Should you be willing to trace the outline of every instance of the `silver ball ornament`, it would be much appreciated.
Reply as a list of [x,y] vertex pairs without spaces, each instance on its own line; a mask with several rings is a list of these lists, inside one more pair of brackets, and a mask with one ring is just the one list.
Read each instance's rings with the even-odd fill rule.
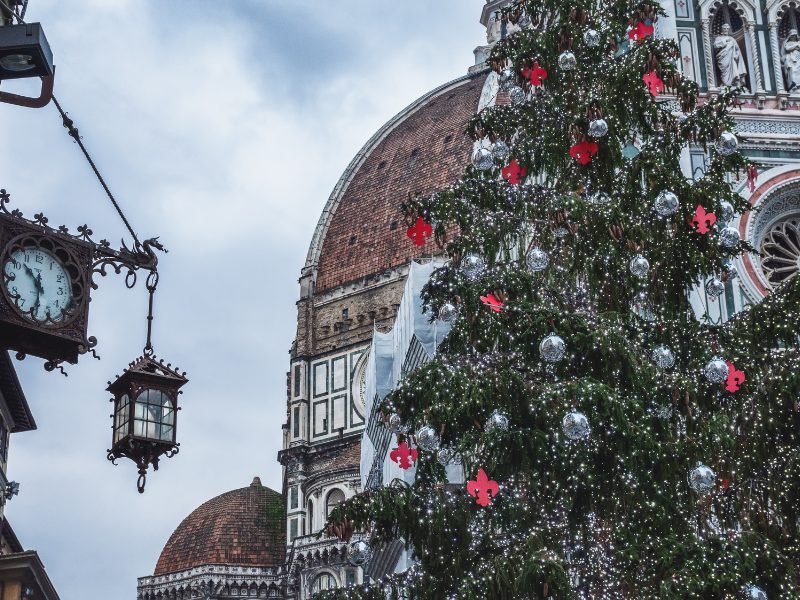
[[573,410],[565,415],[562,420],[562,428],[565,435],[570,441],[578,441],[589,437],[591,433],[591,428],[588,419],[583,413]]
[[604,119],[600,118],[592,120],[589,124],[588,131],[590,136],[597,138],[604,137],[608,132],[608,124]]
[[468,254],[461,260],[461,271],[468,280],[472,281],[476,281],[481,278],[485,271],[486,267],[485,260],[481,256],[474,254]]
[[487,433],[496,430],[507,431],[509,427],[509,420],[505,415],[498,410],[494,410],[492,414],[487,419],[485,423],[484,428]]
[[727,380],[729,373],[729,369],[727,364],[721,357],[715,357],[704,367],[704,375],[708,382],[714,384],[718,384]]
[[708,297],[713,300],[717,300],[719,298],[724,294],[725,290],[725,285],[719,278],[715,277],[707,281],[705,290]]
[[370,544],[365,540],[357,540],[350,543],[347,549],[347,558],[349,563],[354,566],[363,566],[371,560],[373,552]]
[[745,600],[768,600],[768,597],[765,591],[759,587],[753,584],[745,585],[742,591],[742,595]]
[[392,434],[404,434],[408,432],[408,426],[403,424],[402,419],[398,413],[394,413],[390,415],[387,425]]
[[643,255],[637,255],[629,262],[629,269],[631,273],[638,278],[643,279],[647,278],[650,267],[649,261]]
[[454,453],[452,449],[448,448],[440,448],[437,453],[437,461],[443,466],[447,466],[453,463]]
[[528,269],[534,272],[540,272],[546,269],[549,263],[549,257],[546,252],[537,247],[533,247],[528,252],[526,256],[526,262]]
[[719,243],[722,248],[727,249],[732,249],[738,246],[741,240],[739,232],[736,228],[728,226],[722,229],[719,234]]
[[494,145],[492,149],[492,154],[493,158],[504,163],[510,155],[511,151],[509,147],[506,142],[502,140],[498,140]]
[[508,90],[511,86],[516,84],[516,73],[512,68],[508,67],[501,71],[499,78],[500,86],[502,90]]
[[601,34],[596,30],[592,29],[588,29],[584,32],[583,37],[584,42],[589,48],[594,48],[599,46],[601,42]]
[[494,167],[494,163],[491,151],[487,148],[483,146],[480,146],[474,150],[472,157],[472,163],[475,168],[480,171],[484,171],[492,169]]
[[446,303],[440,307],[438,314],[438,319],[444,323],[452,323],[458,318],[459,314],[459,309],[454,304],[450,303]]
[[563,339],[555,334],[550,334],[541,341],[539,348],[540,356],[545,362],[552,363],[556,363],[562,360],[566,354],[566,345]]
[[659,345],[652,351],[651,356],[652,359],[659,368],[666,370],[671,369],[675,363],[675,357],[673,352],[667,345]]
[[716,142],[715,146],[720,155],[726,156],[730,155],[737,151],[738,147],[738,141],[735,135],[729,132],[723,132]]
[[709,467],[703,464],[698,464],[698,466],[691,470],[689,474],[689,484],[692,490],[701,495],[705,495],[713,491],[716,481],[716,473]]
[[508,93],[510,99],[513,105],[519,105],[524,103],[527,99],[527,94],[524,89],[516,85],[509,88]]
[[577,65],[577,60],[573,52],[568,50],[561,53],[558,59],[558,65],[562,70],[567,71],[573,70]]
[[416,433],[416,438],[417,444],[422,450],[429,451],[435,451],[439,449],[440,445],[439,437],[435,430],[430,425],[423,425]]
[[608,204],[611,202],[611,198],[606,192],[602,191],[598,191],[588,197],[589,203],[598,206],[603,206]]
[[654,209],[657,215],[663,218],[673,215],[679,209],[679,200],[676,194],[668,190],[663,190],[657,195],[654,205]]
[[734,219],[735,215],[735,211],[733,205],[728,201],[721,201],[721,207],[719,213],[719,222],[726,225],[730,223]]

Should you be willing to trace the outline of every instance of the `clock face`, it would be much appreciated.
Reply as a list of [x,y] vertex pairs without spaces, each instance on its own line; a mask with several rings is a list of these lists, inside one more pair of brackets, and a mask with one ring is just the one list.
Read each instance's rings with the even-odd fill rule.
[[4,284],[8,296],[21,314],[32,322],[57,324],[64,321],[73,307],[73,292],[71,278],[60,261],[49,251],[39,247],[27,247],[14,250],[4,264]]

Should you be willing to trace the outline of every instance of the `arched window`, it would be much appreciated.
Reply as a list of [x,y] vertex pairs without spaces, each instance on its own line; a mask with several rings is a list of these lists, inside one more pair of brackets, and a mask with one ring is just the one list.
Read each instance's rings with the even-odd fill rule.
[[329,518],[331,512],[334,508],[340,504],[345,501],[345,494],[339,489],[334,489],[327,495],[326,506],[326,519]]
[[311,588],[311,594],[327,590],[332,590],[337,588],[337,583],[335,578],[330,573],[322,573],[314,579]]
[[307,520],[307,524],[308,528],[307,535],[314,533],[314,516],[313,511],[314,509],[312,500],[308,499],[308,505],[307,513],[308,511]]
[[174,408],[173,403],[169,396],[159,390],[149,389],[139,394],[135,401],[134,424],[133,435],[150,439],[170,442],[174,442]]

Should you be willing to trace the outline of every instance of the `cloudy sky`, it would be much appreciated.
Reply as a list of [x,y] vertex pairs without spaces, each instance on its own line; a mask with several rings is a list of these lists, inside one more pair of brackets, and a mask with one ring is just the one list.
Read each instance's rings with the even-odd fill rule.
[[[39,430],[13,437],[8,476],[22,483],[21,494],[7,505],[7,514],[25,548],[38,550],[62,598],[97,600],[135,598],[136,577],[151,574],[163,544],[180,521],[199,504],[224,491],[248,485],[256,474],[273,489],[281,489],[281,472],[276,460],[285,409],[285,371],[296,318],[297,280],[318,216],[333,186],[353,155],[380,125],[427,90],[465,73],[472,61],[472,49],[484,39],[478,19],[483,0],[308,0],[31,0],[28,21],[42,21],[59,66],[55,89],[141,238],[159,235],[171,253],[162,258],[154,340],[157,353],[190,373],[178,429],[181,453],[148,478],[148,491],[141,497],[135,490],[136,469],[127,461],[114,468],[104,457],[110,441],[110,406],[104,384],[141,352],[145,335],[146,293],[143,286],[128,292],[121,277],[107,277],[92,300],[90,334],[98,336],[102,362],[85,358],[64,377],[44,372],[38,358],[16,364]],[[52,106],[37,111],[0,104],[0,137],[3,141],[0,182],[26,216],[44,210],[52,224],[90,224],[98,237],[118,241],[125,231]],[[21,89],[19,81],[2,88]]]

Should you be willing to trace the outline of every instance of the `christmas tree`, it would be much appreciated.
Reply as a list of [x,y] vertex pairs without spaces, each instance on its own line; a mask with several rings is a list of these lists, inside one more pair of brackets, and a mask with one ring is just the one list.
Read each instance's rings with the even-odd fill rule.
[[[524,598],[800,598],[800,446],[798,323],[800,282],[790,279],[761,304],[722,324],[692,310],[690,294],[700,286],[710,298],[722,295],[736,255],[753,251],[730,223],[749,207],[730,185],[736,178],[755,178],[757,168],[738,152],[732,116],[739,89],[726,89],[715,97],[701,98],[696,84],[680,75],[676,43],[653,36],[661,6],[624,0],[541,0],[517,3],[502,14],[522,29],[495,46],[489,62],[510,102],[482,110],[468,126],[478,145],[463,178],[447,189],[403,206],[418,243],[429,224],[449,263],[435,273],[422,295],[428,312],[454,325],[437,358],[408,376],[380,407],[396,438],[398,464],[417,467],[413,486],[394,484],[360,494],[332,512],[328,533],[368,532],[368,540],[353,547],[356,561],[381,544],[400,537],[414,553],[415,567],[381,581],[326,594],[331,598],[507,599]],[[706,147],[710,158],[704,175],[693,182],[680,169],[680,154],[690,143]],[[443,466],[457,459],[463,465],[465,483],[449,483]]]

